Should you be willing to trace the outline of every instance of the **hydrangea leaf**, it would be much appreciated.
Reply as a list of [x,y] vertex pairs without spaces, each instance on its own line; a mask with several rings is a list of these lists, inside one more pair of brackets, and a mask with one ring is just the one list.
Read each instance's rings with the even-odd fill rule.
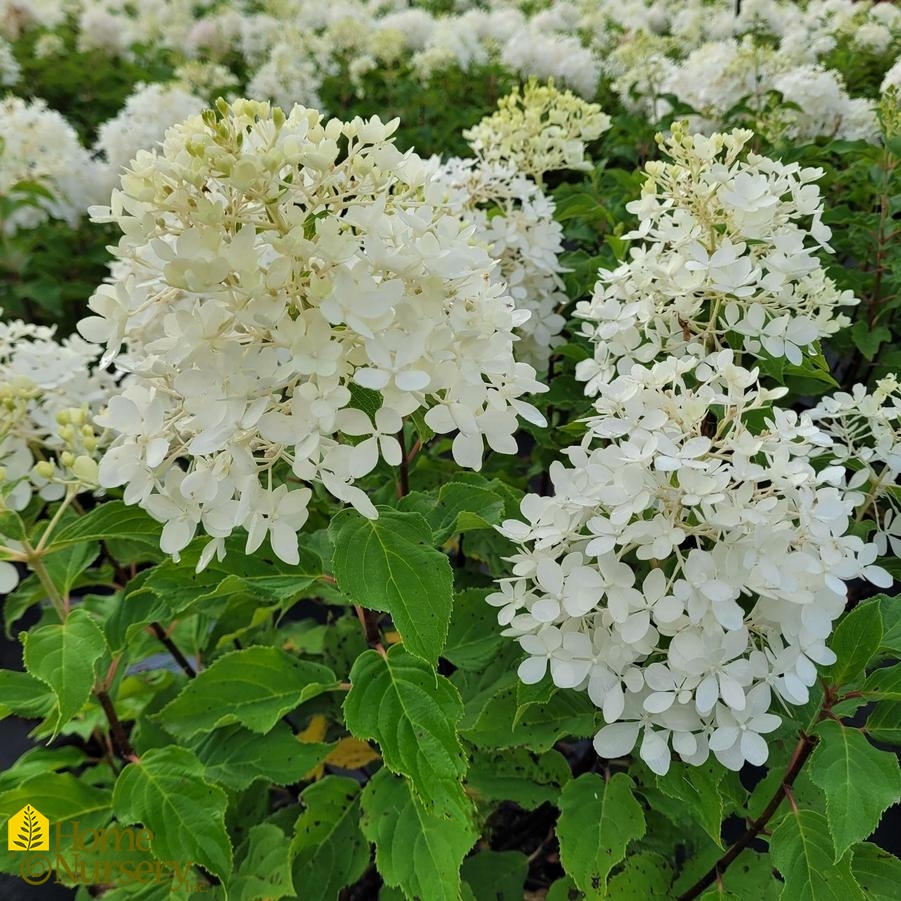
[[447,640],[442,656],[461,669],[477,671],[485,667],[495,656],[505,641],[497,626],[495,609],[484,601],[490,590],[473,588],[456,593]]
[[127,539],[157,545],[163,527],[154,520],[142,509],[136,506],[128,506],[120,501],[107,501],[63,527],[54,536],[49,549],[58,549],[71,544],[108,539]]
[[659,854],[647,850],[628,855],[621,870],[610,877],[607,884],[607,897],[613,901],[647,901],[652,898],[663,898],[670,897],[670,889],[673,878],[672,864]]
[[45,772],[24,780],[14,787],[0,794],[0,863],[0,872],[14,873],[18,875],[21,862],[21,854],[8,851],[7,823],[9,819],[29,804],[47,817],[51,825],[51,850],[55,845],[57,824],[62,829],[62,835],[71,835],[71,821],[78,821],[80,829],[105,827],[111,818],[111,791],[90,785],[71,773],[53,773]]
[[295,896],[292,874],[288,839],[278,827],[270,823],[263,823],[252,826],[246,840],[235,855],[239,861],[233,878],[228,885],[228,901],[278,901],[282,898]]
[[440,814],[429,810],[421,803],[409,781],[382,768],[363,790],[362,801],[363,814],[362,829],[367,838],[375,844],[377,869],[387,884],[400,887],[408,899],[420,898],[432,901],[458,901],[461,895],[460,865],[478,836],[468,803],[462,796],[456,805]]
[[603,898],[606,893],[606,880],[611,869],[624,858],[629,841],[642,837],[646,828],[644,815],[641,806],[634,796],[632,779],[621,773],[614,774],[608,782],[595,773],[586,773],[566,785],[561,794],[559,805],[561,813],[557,825],[561,861],[566,871],[588,898]]
[[338,586],[357,603],[365,607],[390,613],[408,651],[434,665],[445,644],[453,601],[452,589],[453,579],[448,558],[433,547],[432,529],[419,513],[404,513],[382,506],[377,520],[370,520],[349,509],[343,510],[332,520],[329,529],[335,548],[333,567]]
[[521,748],[492,752],[477,752],[473,754],[467,780],[468,789],[476,798],[491,801],[512,801],[527,809],[534,809],[546,802],[556,803],[562,787],[570,781],[571,776],[569,764],[559,752],[551,750],[539,755]]
[[285,723],[277,723],[272,730],[263,736],[239,726],[225,727],[206,734],[192,748],[205,767],[205,778],[232,790],[243,790],[257,780],[265,780],[268,784],[287,785],[298,781],[308,772],[322,762],[332,749],[333,745],[317,742],[307,743],[299,741]]
[[461,876],[472,892],[477,901],[520,901],[524,896],[524,884],[528,873],[529,861],[525,854],[517,851],[496,852],[488,850],[477,853],[465,859],[461,868]]
[[399,505],[401,510],[419,512],[431,526],[435,544],[440,545],[449,539],[453,534],[471,530],[488,529],[501,521],[504,511],[504,500],[498,494],[483,486],[455,481],[443,484],[437,491],[437,496],[418,492],[404,498]]
[[301,798],[305,808],[296,821],[291,848],[294,882],[305,901],[333,901],[345,886],[359,879],[369,864],[369,848],[360,829],[360,786],[355,780],[336,776],[328,776],[303,790]]
[[520,711],[515,686],[504,690],[496,690],[481,709],[474,723],[469,723],[461,732],[466,739],[479,748],[492,749],[523,747],[539,752],[548,750],[560,739],[569,736],[587,737],[596,731],[597,710],[585,694],[566,690],[556,692],[548,705],[530,704]]
[[852,869],[854,876],[868,901],[896,901],[901,883],[901,860],[889,852],[871,843],[860,843],[853,846]]
[[425,663],[407,653],[402,646],[394,646],[385,657],[374,651],[367,651],[356,661],[350,675],[352,686],[344,702],[344,712],[348,729],[358,738],[378,741],[386,766],[391,770],[408,776],[426,808],[430,810],[437,804],[441,810],[457,808],[462,792],[459,782],[466,770],[466,759],[455,729],[464,711],[459,693],[447,679],[438,675]]
[[84,706],[93,689],[95,664],[106,652],[107,646],[103,633],[87,611],[76,607],[68,616],[64,623],[42,626],[24,635],[24,661],[29,673],[50,687],[56,698],[57,717],[54,729],[54,734]]
[[724,768],[714,761],[699,767],[679,764],[674,764],[665,776],[656,776],[657,787],[672,798],[685,802],[687,808],[718,846],[722,847],[721,830],[724,808],[724,804],[719,786],[725,774]]
[[827,719],[817,729],[822,739],[809,762],[808,771],[813,782],[822,788],[826,796],[826,815],[835,846],[835,861],[842,859],[848,847],[870,835],[878,824],[883,812],[901,797],[901,772],[896,755],[876,749],[859,730]]
[[290,566],[279,560],[271,561],[255,556],[247,557],[232,541],[229,554],[221,561],[215,561],[198,574],[191,564],[195,545],[186,550],[179,564],[168,559],[142,574],[130,583],[122,604],[118,605],[105,624],[111,646],[120,648],[134,641],[148,622],[170,620],[190,610],[202,609],[208,613],[213,602],[225,605],[234,599],[250,596],[261,606],[286,606],[291,603],[322,574],[322,565],[319,556],[305,548],[301,549],[299,566]]
[[845,854],[836,864],[834,845],[825,816],[810,810],[797,810],[788,813],[773,832],[770,843],[772,861],[783,877],[785,883],[780,901],[864,901],[864,897],[851,872],[851,854]]
[[332,671],[321,665],[299,659],[277,648],[257,646],[225,654],[187,683],[181,692],[155,716],[171,733],[188,738],[198,733],[237,723],[255,732],[262,734],[270,731],[281,716],[308,700],[333,688],[337,682]]
[[232,848],[225,825],[224,816],[228,801],[224,790],[205,781],[203,764],[193,753],[183,748],[172,746],[148,750],[139,760],[126,766],[117,779],[113,794],[113,805],[117,818],[124,824],[141,823],[153,833],[153,851],[159,860],[192,860],[223,880],[228,877],[232,869]]
[[878,603],[868,602],[860,605],[845,616],[838,624],[829,645],[838,658],[834,664],[825,670],[824,676],[831,684],[843,685],[857,678],[878,650],[883,639],[883,625]]
[[0,720],[12,715],[30,718],[41,718],[48,715],[53,710],[55,703],[53,694],[49,686],[27,673],[4,669],[0,669]]

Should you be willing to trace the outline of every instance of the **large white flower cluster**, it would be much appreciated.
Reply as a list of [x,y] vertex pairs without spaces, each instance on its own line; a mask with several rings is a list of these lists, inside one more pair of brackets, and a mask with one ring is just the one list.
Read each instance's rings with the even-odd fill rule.
[[[552,465],[553,497],[527,496],[521,507],[526,521],[506,520],[500,531],[520,546],[512,558],[513,574],[488,601],[500,607],[499,620],[529,655],[518,671],[525,682],[538,682],[549,668],[556,686],[586,690],[608,722],[595,737],[596,750],[607,758],[629,753],[641,733],[641,756],[655,772],[666,772],[673,751],[689,763],[702,763],[711,751],[724,765],[737,770],[745,761],[762,764],[768,752],[761,735],[777,727],[780,718],[766,713],[772,689],[788,704],[804,703],[816,676],[815,664],[835,661],[825,642],[845,603],[845,580],[862,574],[884,585],[888,576],[874,564],[876,547],[846,533],[858,496],[843,489],[841,466],[818,471],[813,461],[831,441],[809,418],[771,405],[786,389],[762,390],[756,372],[737,365],[730,350],[707,355],[672,357],[649,367],[637,365],[604,387],[582,443],[567,451],[571,466]],[[761,430],[748,425],[762,415],[766,424]]]
[[[796,359],[836,326],[836,305],[850,301],[831,286],[804,242],[825,242],[816,173],[747,153],[748,132],[698,137],[678,125],[663,146],[674,162],[650,163],[642,197],[629,208],[639,216],[642,245],[617,272],[601,272],[594,298],[578,308],[596,352],[578,371],[594,401],[583,440],[550,468],[554,496],[527,495],[521,503],[522,520],[506,520],[500,531],[518,545],[511,572],[487,602],[499,608],[498,620],[528,654],[518,673],[529,684],[549,673],[555,686],[587,691],[607,722],[594,737],[598,754],[613,758],[630,752],[640,739],[639,755],[657,774],[668,771],[673,754],[694,765],[713,755],[731,770],[767,759],[766,736],[781,723],[771,704],[804,704],[819,665],[835,661],[825,641],[846,604],[846,581],[862,577],[887,587],[892,578],[875,563],[881,547],[850,532],[853,518],[868,507],[865,486],[896,474],[885,463],[872,478],[847,472],[849,425],[840,436],[838,425],[853,400],[838,397],[814,414],[798,414],[775,403],[788,389],[762,387],[759,370],[741,365],[742,355]],[[879,459],[891,459],[899,445],[893,419],[900,405],[882,408],[882,394],[864,412],[868,424],[886,420]],[[847,444],[832,446],[834,433]]]
[[[125,501],[139,503],[164,524],[162,548],[177,556],[200,527],[211,537],[204,560],[224,549],[223,539],[238,527],[247,529],[250,553],[268,536],[275,553],[288,563],[298,559],[296,531],[303,523],[314,482],[371,517],[375,507],[354,481],[384,461],[397,466],[404,451],[396,436],[405,417],[419,410],[435,433],[455,433],[452,452],[458,465],[479,469],[485,442],[498,453],[516,452],[517,415],[544,422],[522,394],[543,390],[531,366],[514,361],[514,329],[528,317],[491,275],[495,263],[444,199],[445,187],[429,177],[433,167],[412,153],[400,154],[389,138],[397,123],[328,120],[298,105],[288,116],[264,103],[240,100],[171,128],[159,152],[140,152],[112,200],[95,218],[117,222],[122,230],[112,282],[99,288],[89,303],[96,316],[83,320],[79,330],[90,340],[107,344],[106,357],[133,374],[100,420],[117,435],[99,467],[103,486],[126,485]],[[353,404],[355,386],[379,392],[381,404],[373,419]]]
[[34,228],[53,216],[74,226],[86,213],[87,207],[99,199],[100,166],[82,146],[74,129],[59,113],[48,108],[46,102],[40,99],[28,102],[11,95],[0,101],[0,120],[3,124],[3,132],[0,138],[0,195],[9,195],[12,188],[20,182],[35,182],[51,194],[53,199],[33,194],[34,202],[20,206],[0,224],[4,233],[10,235],[23,228]]
[[641,198],[626,207],[639,218],[639,226],[626,236],[643,241],[617,269],[601,271],[591,300],[577,304],[576,315],[584,320],[583,331],[594,342],[594,357],[581,362],[576,374],[587,382],[591,396],[618,371],[628,371],[633,362],[649,363],[663,355],[680,355],[695,341],[711,349],[726,347],[726,335],[738,334],[747,353],[785,358],[795,364],[821,338],[835,333],[850,321],[838,309],[858,302],[850,291],[840,291],[825,272],[813,251],[827,246],[831,231],[822,222],[821,195],[815,181],[823,171],[769,159],[746,149],[753,133],[744,129],[708,137],[688,133],[685,123],[677,123],[660,148],[671,159],[648,162]]

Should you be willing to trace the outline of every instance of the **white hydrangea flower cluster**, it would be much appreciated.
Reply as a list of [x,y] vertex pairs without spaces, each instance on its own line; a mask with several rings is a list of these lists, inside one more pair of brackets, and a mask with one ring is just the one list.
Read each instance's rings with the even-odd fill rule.
[[486,246],[491,257],[499,262],[492,274],[493,280],[506,286],[518,309],[530,312],[529,318],[516,329],[519,339],[514,348],[516,359],[527,362],[540,371],[546,370],[551,350],[561,342],[560,334],[566,322],[559,310],[568,303],[561,275],[565,271],[558,259],[563,250],[563,228],[554,218],[555,204],[531,179],[517,172],[513,166],[483,162],[479,160],[454,158],[444,161],[434,158],[434,181],[445,186],[445,202],[467,222],[475,226],[474,239]]
[[823,171],[769,159],[746,149],[753,133],[744,129],[708,137],[689,133],[685,123],[676,123],[669,138],[660,140],[662,151],[671,159],[648,162],[641,198],[626,207],[638,216],[639,226],[625,237],[642,240],[619,268],[601,271],[592,298],[577,305],[576,316],[584,320],[583,331],[594,342],[594,357],[579,363],[576,375],[588,382],[587,393],[592,396],[619,371],[627,373],[633,362],[649,363],[663,355],[680,355],[695,341],[711,350],[727,347],[726,334],[738,333],[748,354],[782,357],[795,364],[821,338],[835,333],[850,321],[838,308],[858,303],[851,292],[838,290],[812,251],[829,246],[830,229],[822,223],[821,195],[815,181]]
[[[525,522],[507,520],[500,531],[520,546],[511,560],[513,573],[487,601],[500,608],[499,621],[529,655],[518,671],[525,683],[539,682],[548,668],[557,687],[585,690],[602,711],[606,724],[594,739],[600,755],[613,758],[630,752],[641,734],[640,755],[656,773],[667,772],[673,751],[688,763],[701,764],[711,752],[725,766],[738,770],[745,761],[762,765],[768,753],[761,735],[779,726],[779,717],[768,712],[773,691],[787,704],[803,704],[816,677],[816,666],[836,659],[825,643],[845,604],[845,580],[863,576],[884,587],[892,580],[875,562],[877,547],[846,533],[860,495],[845,488],[840,465],[820,470],[813,464],[831,439],[806,416],[771,405],[786,389],[761,389],[757,372],[737,365],[729,349],[705,355],[675,357],[617,376],[598,399],[583,442],[567,452],[571,466],[552,465],[553,497],[527,496],[521,504]],[[752,431],[753,414],[765,416],[765,428]]]
[[892,375],[877,381],[875,389],[870,393],[862,384],[855,385],[851,392],[839,392],[823,398],[811,411],[811,418],[833,438],[833,451],[836,458],[850,469],[849,487],[863,493],[858,515],[865,515],[874,522],[873,540],[881,557],[890,553],[901,557],[901,486],[898,481],[901,470],[901,387],[896,376]]
[[[0,321],[0,512],[25,510],[35,495],[47,501],[59,500],[69,491],[78,492],[98,488],[98,461],[106,436],[95,426],[93,415],[107,403],[115,387],[114,380],[105,371],[94,368],[99,354],[97,348],[76,336],[57,342],[51,329],[15,321]],[[12,563],[0,559],[0,596],[10,592],[18,585],[19,573]],[[22,549],[18,542],[0,533],[0,545],[15,552]]]
[[812,64],[799,66],[777,74],[772,79],[772,85],[793,107],[782,108],[768,130],[789,139],[811,140],[821,135],[849,140],[863,139],[874,143],[879,133],[875,102],[864,98],[853,98],[849,96],[839,72]]
[[595,140],[610,127],[611,121],[598,104],[586,102],[569,91],[559,91],[552,81],[542,85],[533,77],[521,90],[517,87],[498,101],[498,110],[462,133],[477,157],[487,163],[503,163],[532,178],[539,186],[546,172],[562,169],[585,170],[591,169],[591,162],[585,156],[585,143]]
[[[99,466],[102,486],[126,485],[125,502],[140,504],[164,524],[161,547],[176,556],[201,527],[211,538],[201,563],[224,551],[224,538],[237,528],[247,529],[249,554],[268,536],[275,553],[289,564],[298,560],[297,538],[315,482],[370,517],[377,511],[354,481],[372,471],[380,459],[397,466],[404,451],[395,436],[407,415],[423,410],[426,423],[438,434],[456,433],[452,451],[458,465],[479,469],[485,443],[500,453],[514,453],[518,415],[544,423],[522,394],[543,390],[532,367],[513,359],[514,329],[528,317],[492,277],[494,263],[466,225],[443,201],[444,186],[429,179],[433,167],[412,153],[401,154],[389,139],[397,122],[323,120],[317,112],[297,106],[288,116],[264,103],[239,99],[170,129],[159,152],[139,152],[110,207],[94,214],[99,221],[115,221],[123,228],[111,284],[100,287],[88,304],[96,314],[78,325],[85,338],[108,346],[105,359],[133,373],[126,387],[98,420],[117,435]],[[379,392],[382,402],[374,420],[351,404],[355,385]]]
[[3,123],[3,133],[0,139],[0,194],[7,195],[16,184],[23,181],[36,182],[52,194],[53,198],[35,197],[34,204],[22,205],[0,224],[4,233],[10,235],[21,229],[35,228],[51,217],[63,220],[74,227],[86,212],[88,206],[99,199],[100,166],[82,146],[74,129],[58,112],[49,109],[45,101],[38,99],[28,102],[10,94],[0,102],[0,119]]
[[271,100],[277,105],[287,109],[298,103],[316,109],[323,107],[319,92],[325,77],[335,72],[338,66],[332,56],[332,47],[329,41],[317,35],[296,28],[280,29],[279,39],[270,49],[264,61],[248,82],[247,93],[249,97],[260,100]]
[[100,126],[94,147],[95,153],[103,159],[106,164],[103,180],[104,195],[108,195],[119,182],[121,172],[135,156],[138,150],[149,150],[160,142],[168,128],[190,116],[200,113],[207,105],[205,100],[187,90],[177,82],[167,83],[138,84],[117,115]]
[[601,71],[601,65],[593,49],[585,46],[577,36],[548,32],[531,23],[510,37],[501,52],[501,62],[525,78],[532,76],[545,80],[553,78],[572,89],[585,99],[593,99],[597,92]]
[[[839,435],[840,413],[857,401],[840,398],[820,412],[798,414],[777,405],[787,388],[764,389],[758,369],[743,367],[739,353],[800,358],[820,336],[834,330],[838,296],[804,246],[807,238],[825,242],[815,171],[797,170],[745,151],[750,133],[698,137],[678,125],[664,147],[675,163],[650,164],[642,198],[631,206],[642,222],[632,235],[646,242],[617,273],[601,272],[594,298],[579,309],[596,354],[577,371],[595,400],[583,440],[550,468],[554,496],[527,495],[521,503],[522,520],[505,520],[499,531],[518,545],[509,576],[489,598],[505,631],[528,653],[518,672],[526,683],[540,682],[548,670],[555,686],[587,691],[606,721],[593,740],[598,753],[609,758],[627,754],[639,743],[639,755],[655,773],[666,773],[674,755],[693,765],[713,756],[731,770],[767,760],[766,738],[782,722],[770,705],[806,703],[819,664],[835,662],[826,642],[846,602],[846,581],[861,577],[887,588],[892,577],[876,563],[881,546],[850,533],[854,514],[867,505],[866,477],[848,474],[849,451],[832,445],[858,428],[853,423]],[[901,401],[879,413],[893,426],[880,446],[887,460],[901,446],[893,429]],[[806,286],[816,271],[826,290]],[[873,403],[880,407],[894,384]]]

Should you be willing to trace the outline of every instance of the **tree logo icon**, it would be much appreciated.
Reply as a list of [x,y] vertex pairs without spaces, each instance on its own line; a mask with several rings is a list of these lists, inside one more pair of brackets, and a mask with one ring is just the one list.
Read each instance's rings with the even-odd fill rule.
[[26,851],[49,850],[49,820],[29,804],[8,820],[8,851]]

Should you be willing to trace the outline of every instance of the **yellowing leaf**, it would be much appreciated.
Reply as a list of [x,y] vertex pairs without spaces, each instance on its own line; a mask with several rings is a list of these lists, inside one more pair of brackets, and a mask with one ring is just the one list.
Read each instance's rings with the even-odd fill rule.
[[402,643],[402,638],[400,634],[396,631],[389,631],[384,634],[385,641],[388,645],[392,645]]
[[310,722],[307,727],[296,735],[297,740],[306,743],[316,743],[324,740],[327,730],[327,720],[324,715],[318,714],[311,717]]
[[[327,730],[327,721],[326,717],[320,714],[316,714],[311,719],[307,727],[296,735],[297,740],[303,743],[318,743],[324,740]],[[323,777],[324,771],[324,762],[319,764],[311,770],[303,777],[305,781],[316,781]]]
[[347,736],[339,741],[334,750],[330,752],[326,758],[325,762],[349,770],[360,768],[380,758],[379,753],[366,742],[351,736]]

